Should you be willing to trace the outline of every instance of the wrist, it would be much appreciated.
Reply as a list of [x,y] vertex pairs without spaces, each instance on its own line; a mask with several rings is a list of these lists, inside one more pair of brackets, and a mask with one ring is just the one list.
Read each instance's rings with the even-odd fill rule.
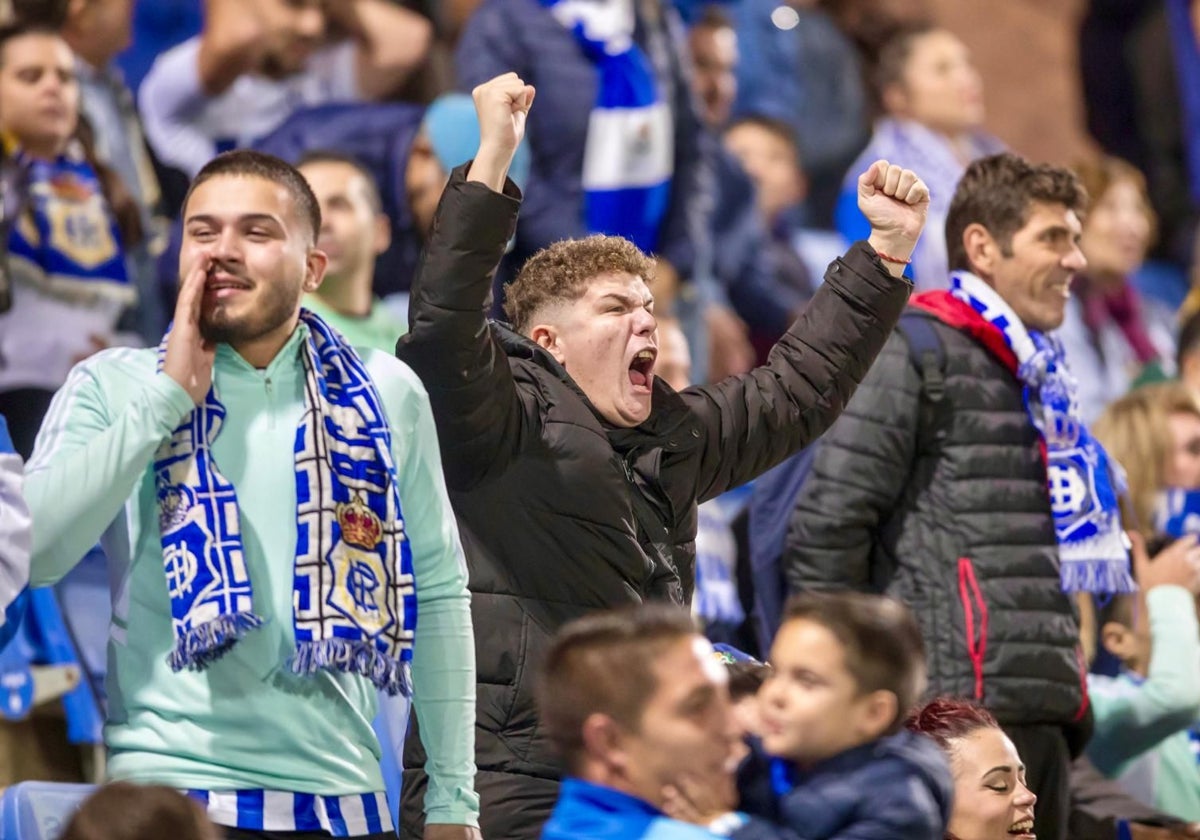
[[911,256],[915,247],[915,241],[905,236],[894,235],[872,230],[867,243],[879,258],[887,270],[894,276],[900,277],[911,260]]

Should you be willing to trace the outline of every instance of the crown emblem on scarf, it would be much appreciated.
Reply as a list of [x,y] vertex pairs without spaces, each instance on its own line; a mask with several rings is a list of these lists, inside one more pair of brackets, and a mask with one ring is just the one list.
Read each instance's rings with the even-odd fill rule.
[[336,506],[336,517],[341,530],[343,542],[365,549],[375,549],[382,537],[383,527],[380,518],[356,496],[349,504],[343,503]]

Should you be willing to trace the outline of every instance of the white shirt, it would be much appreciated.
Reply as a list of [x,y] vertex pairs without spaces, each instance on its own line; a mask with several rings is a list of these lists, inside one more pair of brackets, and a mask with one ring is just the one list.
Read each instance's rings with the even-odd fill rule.
[[199,76],[199,35],[163,53],[155,61],[139,90],[139,105],[148,142],[162,161],[193,176],[218,152],[247,145],[279,126],[289,115],[300,108],[338,101],[357,101],[363,99],[357,80],[357,45],[349,39],[312,54],[304,71],[278,80],[255,75],[242,75],[223,93],[214,97],[204,94]]

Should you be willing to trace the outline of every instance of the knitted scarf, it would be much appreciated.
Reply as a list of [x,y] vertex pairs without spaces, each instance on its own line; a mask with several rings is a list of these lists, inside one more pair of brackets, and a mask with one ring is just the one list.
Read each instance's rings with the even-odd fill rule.
[[1123,488],[1119,468],[1112,464],[1102,446],[1088,431],[1079,414],[1075,381],[1066,367],[1062,346],[1055,337],[1028,330],[998,293],[979,278],[965,271],[951,274],[951,294],[968,305],[1001,333],[1018,362],[1017,375],[1025,387],[1025,402],[1032,422],[1045,443],[1050,501],[1058,541],[1063,591],[1103,593],[1133,592],[1136,588],[1129,571],[1129,557],[1116,499]]
[[[390,694],[410,693],[409,671],[417,614],[411,551],[405,535],[389,427],[380,398],[360,357],[314,313],[301,309],[301,321],[309,330],[302,355],[305,377],[306,408],[294,439],[297,539],[294,574],[293,619],[297,648],[289,666],[300,675],[330,669],[362,675]],[[216,465],[211,448],[220,431],[226,411],[212,387],[205,398],[155,453],[155,469],[164,569],[171,601],[175,645],[168,662],[174,670],[202,670],[226,653],[246,633],[264,622],[255,611],[255,593],[245,562],[236,490]],[[168,343],[165,336],[159,348],[160,371]]]

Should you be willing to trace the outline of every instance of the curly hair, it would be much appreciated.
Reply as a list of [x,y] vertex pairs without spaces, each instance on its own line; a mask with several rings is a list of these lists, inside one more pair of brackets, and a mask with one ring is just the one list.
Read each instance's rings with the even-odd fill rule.
[[538,252],[526,262],[516,278],[506,289],[505,313],[515,329],[524,335],[531,326],[534,317],[548,305],[574,302],[584,294],[590,281],[604,274],[625,273],[638,276],[650,284],[653,274],[653,260],[628,240],[618,236],[593,235],[582,239],[570,239],[557,242]]
[[937,697],[911,713],[905,723],[906,729],[929,736],[946,752],[950,752],[951,742],[968,736],[983,728],[1000,728],[997,720],[986,708],[974,702],[952,697]]

